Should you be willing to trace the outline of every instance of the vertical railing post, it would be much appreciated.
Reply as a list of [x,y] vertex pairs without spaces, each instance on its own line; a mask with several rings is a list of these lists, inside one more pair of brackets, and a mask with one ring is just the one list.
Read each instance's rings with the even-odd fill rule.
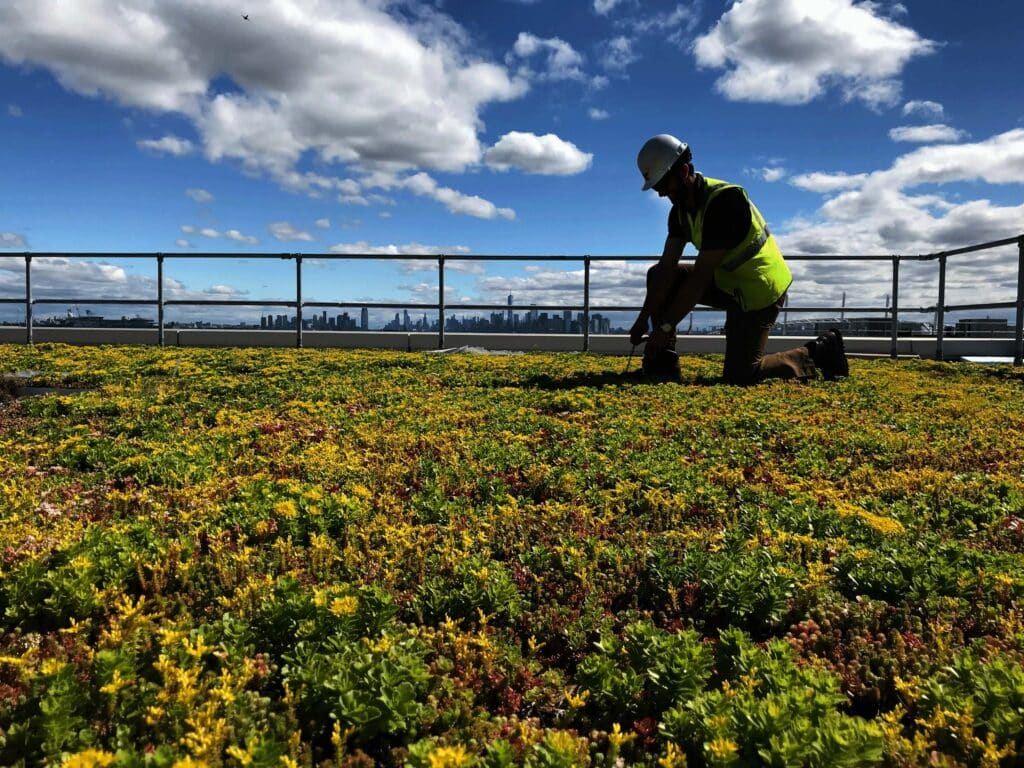
[[584,292],[583,331],[584,335],[583,342],[583,352],[589,351],[590,313],[590,255],[584,256],[584,265],[585,269],[584,278]]
[[164,322],[163,271],[164,257],[163,253],[157,253],[157,292],[158,314],[158,344],[161,348],[165,345]]
[[444,271],[445,257],[443,254],[438,257],[438,283],[439,287],[438,308],[438,349],[443,349],[445,344],[444,328],[445,316],[445,292]]
[[1018,260],[1016,322],[1015,333],[1015,349],[1014,364],[1018,366],[1024,364],[1024,234],[1018,240]]
[[938,301],[936,312],[936,359],[940,361],[944,358],[943,351],[944,329],[945,299],[945,290],[946,274],[947,256],[943,253],[939,258],[939,278]]
[[898,356],[898,306],[899,284],[899,269],[900,259],[898,255],[893,255],[892,258],[892,309],[891,332],[891,358],[896,359]]
[[31,264],[32,256],[27,253],[24,254],[25,262],[25,285],[26,289],[25,300],[26,344],[33,345],[33,328],[32,305],[31,278]]
[[296,344],[297,348],[303,348],[303,338],[302,333],[303,329],[302,306],[302,256],[299,254],[293,254],[296,264]]

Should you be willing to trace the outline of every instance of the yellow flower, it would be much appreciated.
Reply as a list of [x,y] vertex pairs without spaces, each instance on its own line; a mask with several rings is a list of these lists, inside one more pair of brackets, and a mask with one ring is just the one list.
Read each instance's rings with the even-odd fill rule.
[[346,616],[355,613],[358,607],[358,599],[353,596],[347,596],[334,599],[331,603],[329,611],[336,616]]
[[131,685],[134,679],[123,678],[119,670],[115,669],[112,677],[111,682],[101,687],[100,691],[107,694],[116,695],[122,689]]
[[430,768],[457,768],[468,765],[472,760],[472,756],[467,753],[464,747],[457,745],[456,746],[440,747],[433,750],[428,756],[428,760]]
[[685,755],[679,747],[673,742],[667,742],[665,755],[658,760],[658,764],[663,768],[686,768],[687,762]]
[[279,502],[275,505],[274,510],[277,515],[283,518],[290,519],[296,517],[298,513],[297,506],[293,500],[287,500]]
[[114,754],[105,751],[93,749],[87,749],[87,750],[71,756],[66,759],[61,765],[65,768],[104,768],[113,764],[116,758]]
[[253,761],[253,756],[250,750],[241,748],[233,745],[227,748],[228,755],[236,759],[243,765],[251,765]]
[[729,761],[738,753],[738,745],[731,739],[718,738],[704,744],[706,751],[710,752],[714,759],[718,761]]
[[204,760],[198,760],[191,757],[186,757],[176,761],[171,768],[209,768],[209,764]]
[[623,734],[619,723],[614,723],[611,731],[608,736],[609,741],[612,747],[617,750],[623,745],[635,740],[636,736],[636,733]]
[[565,690],[564,695],[570,707],[575,708],[580,708],[584,706],[590,694],[590,690],[583,690],[576,694],[568,690]]
[[47,676],[56,674],[64,668],[65,662],[53,658],[45,660],[40,667],[40,671],[42,674]]

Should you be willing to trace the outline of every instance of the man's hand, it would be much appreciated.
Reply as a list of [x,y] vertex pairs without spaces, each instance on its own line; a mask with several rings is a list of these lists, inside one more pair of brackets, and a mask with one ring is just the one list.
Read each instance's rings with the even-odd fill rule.
[[648,324],[646,316],[641,315],[636,320],[630,330],[629,335],[631,343],[635,346],[639,345],[642,341],[648,329]]
[[646,353],[649,354],[656,351],[667,348],[671,340],[671,334],[665,331],[659,326],[654,329],[647,342]]

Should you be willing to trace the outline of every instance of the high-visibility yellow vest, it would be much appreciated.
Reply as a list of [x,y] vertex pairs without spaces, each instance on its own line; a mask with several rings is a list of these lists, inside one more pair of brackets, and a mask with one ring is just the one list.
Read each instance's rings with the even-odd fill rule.
[[702,246],[702,229],[706,210],[714,197],[726,189],[735,187],[742,192],[750,207],[751,221],[747,235],[742,242],[728,252],[714,273],[714,279],[718,288],[734,297],[744,311],[753,311],[765,308],[776,302],[788,289],[792,282],[792,275],[774,238],[770,233],[763,217],[751,201],[742,187],[720,180],[705,177],[706,186],[703,201],[694,215],[678,210],[682,225],[688,223],[693,244],[699,251]]

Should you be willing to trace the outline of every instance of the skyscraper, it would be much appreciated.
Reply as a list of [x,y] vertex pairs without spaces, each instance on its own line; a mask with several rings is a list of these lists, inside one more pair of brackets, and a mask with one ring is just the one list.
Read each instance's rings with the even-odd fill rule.
[[364,331],[368,330],[368,308],[364,307],[361,309],[360,324],[360,328]]
[[508,308],[507,312],[506,323],[509,329],[511,330],[513,326],[513,315],[512,308],[513,300],[513,296],[511,293],[508,295],[507,302]]

